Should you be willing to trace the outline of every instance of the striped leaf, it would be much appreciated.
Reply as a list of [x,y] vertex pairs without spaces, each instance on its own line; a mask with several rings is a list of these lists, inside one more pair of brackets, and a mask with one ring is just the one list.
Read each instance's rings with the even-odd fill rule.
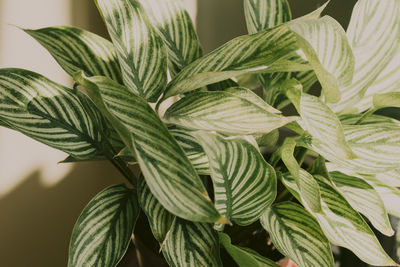
[[127,137],[123,139],[128,147],[134,146],[134,151],[148,186],[155,197],[168,211],[182,218],[194,221],[211,222],[227,222],[216,210],[194,168],[182,149],[155,112],[144,99],[135,95],[122,86],[104,77],[97,76],[85,79],[95,85],[101,96],[99,106],[103,105],[113,115],[112,119],[122,125],[132,136],[131,140]]
[[[331,243],[346,248],[350,250],[363,261],[371,265],[384,266],[396,266],[395,262],[389,257],[380,245],[378,240],[368,225],[357,211],[352,208],[352,207],[327,178],[319,175],[314,175],[320,186],[323,213],[315,213],[308,211],[316,218],[324,233]],[[299,195],[299,191],[295,182],[290,176],[284,175],[283,181],[297,199],[301,201]]]
[[249,33],[254,34],[260,31],[267,29],[272,28],[279,25],[291,20],[291,13],[290,9],[289,4],[286,0],[244,0],[244,8],[247,27]]
[[51,81],[39,74],[25,70],[19,69],[0,69],[0,119],[12,128],[36,140],[52,147],[63,151],[78,159],[83,159],[92,158],[102,152],[101,137],[97,127],[98,122],[94,121],[88,114],[78,98],[72,90]]
[[116,185],[106,189],[93,198],[83,211],[75,225],[71,238],[68,265],[70,267],[80,266],[85,267],[100,266],[116,266],[124,255],[128,247],[138,214],[139,210],[135,193],[123,185]]
[[400,137],[400,127],[393,124],[384,124],[378,125],[373,124],[369,125],[348,125],[344,126],[344,130],[347,142],[358,157],[350,160],[340,160],[332,152],[325,151],[326,157],[328,159],[337,165],[350,170],[357,172],[373,174],[376,173],[387,172],[398,168],[398,163],[400,159],[400,149],[399,145]]
[[331,172],[330,176],[340,193],[342,193],[351,206],[356,210],[368,218],[372,225],[382,233],[388,236],[392,236],[394,232],[392,228],[383,202],[381,198],[374,188],[362,179],[353,176],[349,176],[340,172]]
[[[204,86],[210,84],[225,80],[229,78],[247,73],[254,73],[266,71],[273,71],[272,65],[280,60],[289,58],[291,52],[295,52],[298,48],[295,35],[285,25],[272,29],[263,31],[253,35],[247,35],[235,38],[224,45],[205,56],[197,60],[186,67],[171,81],[167,88],[164,98],[191,91]],[[307,70],[309,67],[302,64],[296,64],[296,66],[292,66],[288,63],[286,67],[297,67]]]
[[122,71],[124,83],[129,90],[135,94],[145,98],[151,102],[157,101],[167,82],[167,56],[165,47],[161,38],[149,21],[143,9],[137,0],[95,0],[98,8],[105,22],[109,33],[116,49]]
[[250,249],[243,247],[236,246],[231,244],[231,240],[228,235],[221,232],[219,232],[219,237],[220,243],[226,250],[235,261],[239,267],[250,267],[248,266],[257,267],[280,267],[275,262],[269,259],[263,257],[256,252]]
[[399,189],[385,184],[374,177],[370,176],[364,176],[363,174],[362,178],[366,180],[369,184],[373,186],[380,196],[383,201],[388,212],[390,214],[399,218],[400,218],[400,205],[397,203],[400,203],[400,191]]
[[67,26],[61,26],[57,27],[51,27],[34,30],[24,30],[42,45],[46,48],[65,71],[72,76],[76,72],[80,70],[84,71],[88,76],[97,76],[97,75],[109,77],[117,82],[122,83],[122,78],[115,49],[112,43],[105,39],[95,34],[78,28]]
[[150,22],[156,27],[166,46],[168,53],[168,63],[170,72],[172,77],[176,76],[185,66],[191,63],[202,55],[202,52],[199,41],[189,14],[184,8],[181,0],[138,0],[143,6],[150,19]]
[[138,197],[139,203],[147,218],[154,237],[160,244],[164,241],[167,234],[170,228],[175,217],[170,213],[166,210],[163,207],[160,203],[154,196],[151,192],[145,181],[143,177],[140,177],[138,184]]
[[219,241],[217,232],[213,229],[211,224],[199,223],[195,223],[176,218],[173,223],[165,241],[164,242],[162,249],[164,256],[168,263],[172,267],[191,266],[202,267],[218,267],[222,265],[219,253]]
[[297,185],[300,190],[303,201],[305,205],[315,212],[321,212],[321,202],[320,195],[319,186],[313,176],[306,171],[300,168],[299,164],[294,156],[294,152],[296,145],[295,139],[291,138],[286,138],[283,144],[279,150],[281,158],[287,168],[296,181]]
[[372,85],[368,87],[361,101],[356,103],[359,113],[367,109],[372,108],[375,102],[375,95],[377,94],[381,95],[382,94],[389,94],[392,92],[400,92],[400,84],[398,78],[400,74],[400,46],[396,51],[391,60],[386,66],[380,73],[372,84]]
[[201,146],[192,134],[192,132],[182,129],[175,127],[169,129],[171,134],[176,139],[178,143],[184,150],[186,155],[189,159],[196,170],[198,174],[205,175],[209,175],[210,173],[209,162],[206,154]]
[[351,48],[344,31],[339,23],[328,15],[320,19],[310,19],[304,18],[295,20],[287,25],[296,33],[298,45],[299,45],[312,66],[321,84],[324,96],[327,102],[335,103],[339,101],[341,96],[339,88],[343,86],[349,85],[352,81],[354,69],[354,56]]
[[240,225],[248,225],[257,220],[268,206],[275,200],[276,194],[276,177],[274,169],[265,161],[257,148],[242,137],[229,137],[225,138],[218,134],[203,132],[195,132],[195,136],[205,151],[209,159],[212,180],[213,180],[215,198],[215,205],[218,211],[226,218]]
[[283,254],[295,262],[299,267],[334,266],[333,258],[329,242],[323,233],[317,221],[305,210],[300,206],[291,202],[281,202],[272,206],[266,210],[260,220],[262,225],[268,232],[275,247]]
[[212,92],[195,92],[188,95],[172,105],[166,112],[164,119],[168,122],[190,129],[216,131],[228,134],[238,135],[242,135],[258,133],[268,133],[294,120],[294,117],[284,117],[280,115],[271,113],[269,109],[261,107],[256,103],[248,101],[249,100],[227,92],[214,91]]
[[333,111],[318,98],[314,96],[304,93],[302,93],[300,84],[295,80],[289,80],[286,84],[287,89],[286,93],[288,97],[294,105],[300,115],[302,120],[299,122],[303,129],[307,131],[312,137],[312,149],[327,158],[323,152],[326,150],[330,151],[335,154],[338,158],[348,159],[355,158],[354,154],[346,142],[342,126],[339,119]]
[[400,121],[384,116],[378,115],[373,114],[365,117],[363,114],[344,114],[339,116],[340,120],[343,125],[371,125],[380,126],[378,125],[400,126]]
[[359,0],[355,6],[353,12],[347,32],[347,36],[355,56],[355,68],[353,82],[349,85],[340,87],[342,98],[340,102],[330,106],[334,112],[351,113],[357,110],[356,104],[359,103],[369,86],[371,86],[395,55],[398,45],[398,41],[400,25],[400,1],[396,0],[388,0],[384,1],[376,0]]

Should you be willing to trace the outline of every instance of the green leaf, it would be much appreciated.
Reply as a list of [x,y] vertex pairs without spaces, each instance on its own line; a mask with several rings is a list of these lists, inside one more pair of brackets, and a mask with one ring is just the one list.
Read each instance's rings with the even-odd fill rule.
[[242,135],[260,133],[268,133],[294,120],[294,117],[284,117],[270,112],[270,109],[260,107],[257,103],[251,102],[249,100],[227,92],[215,91],[211,92],[193,92],[172,105],[165,113],[165,119],[167,122],[191,129],[200,130],[217,131],[223,133],[237,135]]
[[280,130],[276,129],[267,134],[256,134],[252,136],[256,139],[257,144],[260,146],[269,147],[267,148],[272,148],[277,145],[279,138],[279,131]]
[[198,174],[205,175],[209,175],[210,173],[209,162],[206,154],[201,146],[195,138],[192,132],[182,129],[175,127],[169,129],[172,136],[176,139],[178,143],[184,150],[186,155],[189,159],[196,170]]
[[[396,264],[384,251],[375,235],[368,225],[357,211],[355,211],[352,207],[327,178],[319,175],[314,175],[320,186],[323,213],[315,213],[308,211],[316,218],[324,233],[331,243],[346,248],[350,250],[363,261],[371,265],[384,266],[396,266]],[[301,201],[299,195],[299,191],[295,182],[290,176],[284,175],[283,181],[297,199]]]
[[305,18],[294,20],[287,25],[296,33],[298,44],[311,64],[321,84],[324,96],[327,102],[335,103],[339,101],[341,94],[339,90],[341,86],[349,85],[352,81],[354,69],[354,56],[344,31],[340,24],[328,15],[320,19],[309,19]]
[[111,78],[117,82],[122,83],[121,71],[118,62],[117,56],[113,44],[107,40],[95,34],[78,28],[67,26],[61,26],[57,27],[51,27],[34,30],[23,30],[39,42],[42,46],[46,48],[65,71],[71,76],[79,70],[83,70],[88,76],[105,76]]
[[299,164],[294,156],[294,152],[296,145],[295,139],[291,138],[286,138],[283,144],[279,150],[280,155],[282,160],[289,171],[296,181],[297,185],[301,192],[301,197],[306,205],[314,212],[321,212],[321,203],[319,187],[313,176],[306,171],[300,168]]
[[276,194],[276,177],[274,169],[267,163],[259,152],[258,148],[254,147],[255,139],[251,144],[243,137],[224,137],[218,134],[209,133],[201,131],[194,134],[196,138],[202,146],[209,159],[212,180],[214,185],[215,203],[217,210],[226,218],[240,225],[248,225],[257,220],[268,206],[275,200]]
[[95,0],[98,8],[103,17],[112,40],[116,48],[123,76],[124,83],[129,90],[135,94],[145,98],[151,102],[157,101],[167,82],[167,55],[165,47],[161,38],[151,24],[140,4],[135,0]]
[[99,106],[104,105],[105,109],[112,114],[112,120],[122,125],[126,132],[131,134],[131,140],[128,135],[123,139],[128,147],[133,147],[147,184],[154,195],[167,210],[175,215],[192,221],[213,222],[227,222],[216,210],[194,168],[182,149],[152,108],[144,99],[135,95],[122,86],[104,77],[97,76],[85,79],[93,86],[98,86],[90,90],[97,90],[101,95],[101,99],[97,99]]
[[287,88],[286,94],[296,108],[302,119],[299,123],[312,137],[311,145],[312,149],[327,158],[324,154],[324,151],[327,150],[335,154],[337,158],[350,159],[356,157],[346,142],[342,126],[339,119],[332,110],[317,97],[302,92],[300,83],[293,79],[288,81],[283,87]]
[[344,174],[340,172],[331,172],[330,176],[339,191],[344,195],[346,199],[353,208],[368,218],[372,225],[382,233],[388,236],[392,236],[394,232],[392,228],[383,202],[381,198],[374,188],[362,179]]
[[134,155],[129,147],[125,147],[114,157],[118,157],[122,159],[128,163],[130,165],[132,165],[137,164],[137,160],[135,155]]
[[[202,87],[206,85],[215,83],[229,78],[247,73],[254,73],[266,71],[274,71],[271,65],[282,59],[288,59],[291,53],[298,50],[294,33],[291,32],[285,24],[281,26],[252,35],[247,35],[235,38],[224,45],[205,56],[197,60],[183,69],[169,84],[163,98],[165,99],[171,96],[188,92]],[[290,63],[288,67],[294,68]]]
[[176,218],[171,227],[171,229],[168,233],[162,248],[163,253],[169,265],[173,267],[189,266],[204,267],[222,267],[222,265],[219,253],[219,241],[217,232],[213,229],[211,224],[199,223],[195,223]]
[[151,192],[144,179],[142,175],[139,180],[138,185],[138,197],[139,203],[147,218],[154,237],[160,244],[164,241],[167,234],[172,224],[175,217],[164,208]]
[[150,19],[150,21],[156,28],[159,34],[162,38],[166,46],[168,53],[168,63],[170,72],[172,77],[176,76],[185,66],[202,56],[202,52],[199,41],[192,22],[188,13],[184,8],[180,0],[138,0],[143,6]]
[[275,247],[283,254],[291,259],[300,267],[329,266],[334,266],[333,258],[329,242],[323,233],[317,221],[306,211],[300,206],[291,202],[281,202],[270,207],[263,215],[260,220],[262,225],[268,232]]
[[250,249],[237,246],[231,244],[231,240],[228,235],[221,232],[218,232],[219,236],[220,244],[222,244],[226,250],[235,261],[239,267],[247,267],[251,266],[258,267],[278,267],[280,266],[273,261],[263,257],[256,252]]
[[400,106],[400,92],[392,92],[388,93],[382,94],[377,94],[373,96],[373,104],[374,108],[378,109],[388,107],[395,107],[399,108]]
[[375,0],[359,0],[355,6],[353,11],[347,33],[348,39],[355,56],[355,68],[353,82],[349,85],[340,87],[342,98],[340,102],[335,104],[330,105],[333,111],[344,113],[355,113],[357,110],[357,103],[359,103],[369,86],[371,86],[395,55],[398,47],[400,7],[400,2],[396,0],[389,0],[385,1]]
[[72,267],[79,266],[116,266],[124,255],[128,247],[138,214],[139,210],[135,193],[123,185],[116,185],[106,189],[93,198],[83,211],[75,225],[71,238],[69,255],[68,266]]
[[36,140],[52,147],[63,151],[78,159],[86,159],[94,157],[103,151],[101,143],[102,139],[97,127],[98,122],[94,121],[86,112],[86,110],[72,90],[51,81],[39,74],[30,71],[19,69],[0,69],[0,119],[12,128]]
[[289,5],[287,0],[244,0],[244,9],[248,32],[251,34],[253,34],[266,29],[272,28],[288,21],[291,20],[291,13]]
[[366,117],[363,116],[363,114],[344,114],[339,116],[340,120],[343,125],[372,125],[372,124],[376,126],[385,125],[387,126],[394,125],[400,126],[400,121],[387,117],[379,115],[372,114]]

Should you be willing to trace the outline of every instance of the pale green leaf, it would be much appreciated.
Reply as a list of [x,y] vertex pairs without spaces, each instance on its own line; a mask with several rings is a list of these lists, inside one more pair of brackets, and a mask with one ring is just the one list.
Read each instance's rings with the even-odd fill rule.
[[373,96],[373,104],[374,108],[378,109],[388,107],[395,107],[399,108],[400,106],[400,92],[392,92],[388,93],[382,94],[377,94]]
[[[395,262],[384,251],[375,235],[368,225],[357,211],[353,209],[343,196],[342,196],[328,179],[319,175],[314,175],[320,186],[323,213],[315,213],[308,211],[316,218],[324,233],[331,243],[346,248],[350,250],[363,261],[371,265],[386,266],[396,266]],[[292,177],[284,175],[283,180],[284,184],[288,187],[295,197],[301,201],[296,183]]]
[[270,207],[263,215],[260,220],[262,225],[268,232],[275,247],[283,254],[295,262],[299,267],[334,266],[333,258],[329,242],[323,233],[317,221],[303,208],[297,204],[290,202],[281,202]]
[[72,234],[69,253],[68,266],[73,267],[79,266],[86,267],[99,267],[108,266],[112,267],[117,265],[127,250],[139,211],[136,196],[133,190],[127,188],[123,185],[116,185],[106,189],[93,198],[85,208],[76,223]]
[[304,93],[302,93],[300,84],[295,80],[290,80],[284,85],[287,89],[286,94],[296,108],[301,117],[301,121],[299,123],[303,129],[307,131],[312,137],[311,145],[313,150],[325,156],[323,152],[327,150],[335,154],[337,158],[350,159],[356,157],[346,142],[342,126],[339,119],[333,111],[317,97]]
[[400,121],[387,117],[379,115],[373,114],[370,115],[366,117],[363,116],[363,114],[343,114],[339,116],[339,117],[343,125],[373,125],[377,126],[384,125],[395,125],[400,126]]
[[290,9],[289,4],[286,0],[244,0],[244,9],[248,32],[251,34],[253,34],[266,29],[272,28],[288,21],[291,20],[291,13]]
[[167,234],[174,220],[175,216],[170,213],[166,210],[164,208],[151,192],[144,179],[143,176],[141,176],[138,183],[138,199],[139,203],[147,218],[153,235],[158,242],[161,243],[164,241]]
[[368,218],[373,226],[385,235],[390,236],[394,234],[394,232],[392,228],[383,202],[381,198],[374,188],[362,179],[357,177],[347,175],[340,172],[331,172],[330,176],[337,188],[344,196],[351,206],[356,210]]
[[369,176],[362,176],[368,183],[372,185],[379,194],[382,199],[389,214],[393,215],[400,218],[400,190],[397,188],[389,186],[378,180],[377,178]]
[[328,15],[320,19],[310,19],[306,18],[294,20],[287,25],[296,33],[298,44],[311,64],[321,84],[324,96],[327,102],[335,103],[339,101],[341,95],[339,87],[348,85],[352,82],[354,69],[354,56],[344,31],[339,23]]
[[355,56],[355,65],[353,81],[350,85],[340,87],[342,98],[340,102],[330,106],[334,112],[350,113],[357,110],[356,104],[359,103],[369,86],[371,86],[395,55],[398,46],[398,42],[400,25],[400,1],[396,0],[359,0],[354,8],[347,32],[348,39]]
[[209,175],[210,173],[209,165],[209,161],[203,149],[193,135],[193,133],[189,131],[175,127],[169,129],[172,136],[176,139],[178,143],[184,150],[186,155],[189,159],[196,170],[198,174],[205,175]]
[[57,27],[51,27],[34,30],[24,30],[45,47],[65,71],[72,76],[77,70],[83,70],[87,76],[105,76],[111,78],[117,82],[122,83],[121,71],[118,62],[117,56],[113,44],[107,40],[95,34],[78,28],[67,26],[61,26]]
[[176,76],[185,66],[191,63],[202,55],[202,52],[198,38],[189,15],[183,6],[181,0],[138,0],[143,6],[150,19],[150,21],[156,28],[159,34],[162,38],[166,46],[168,53],[168,59],[169,69],[172,77]]
[[212,180],[214,185],[215,205],[220,214],[229,220],[241,225],[248,225],[257,220],[268,206],[275,200],[276,194],[276,177],[274,169],[266,162],[257,148],[242,137],[224,137],[218,134],[210,133],[200,131],[195,133],[195,136],[205,151],[209,159]]
[[260,133],[268,133],[294,120],[294,117],[286,117],[276,114],[270,113],[269,109],[261,107],[245,98],[226,92],[215,91],[211,92],[195,92],[188,95],[172,105],[165,113],[165,121],[190,129],[216,131],[227,134],[242,135]]
[[237,246],[231,244],[231,240],[228,235],[221,232],[219,232],[219,238],[220,242],[226,250],[235,261],[239,267],[250,267],[248,266],[257,267],[278,267],[280,266],[273,261],[263,257],[256,252],[250,249]]
[[[273,71],[272,65],[282,59],[289,59],[292,52],[298,50],[294,33],[290,31],[286,25],[283,25],[278,27],[260,32],[253,35],[247,35],[235,38],[224,45],[205,56],[197,60],[183,69],[170,83],[167,88],[164,99],[174,95],[181,94],[200,88],[206,85],[215,83],[229,78],[247,73],[253,73],[269,71]],[[295,68],[290,63],[287,67]]]
[[256,134],[252,136],[256,139],[257,144],[260,146],[269,147],[267,148],[272,148],[277,145],[279,138],[279,131],[280,130],[276,129],[267,134]]
[[116,49],[123,76],[124,83],[129,90],[137,95],[141,96],[152,102],[157,101],[167,82],[167,53],[163,41],[149,21],[140,3],[136,0],[95,0],[98,8],[103,17],[112,40]]
[[168,263],[172,267],[190,266],[203,267],[222,267],[222,265],[219,253],[219,241],[217,232],[212,228],[212,224],[199,223],[195,223],[176,218],[173,223],[165,241],[162,247],[163,253]]
[[49,80],[39,74],[30,71],[19,69],[0,69],[0,119],[13,129],[19,131],[28,136],[51,147],[62,150],[77,159],[85,159],[94,157],[103,152],[102,139],[98,127],[98,122],[88,115],[80,100],[72,90]]
[[279,152],[282,160],[289,171],[296,181],[297,185],[301,192],[301,196],[304,201],[305,205],[315,212],[321,212],[321,204],[319,186],[315,180],[313,176],[306,171],[300,168],[299,164],[294,156],[294,152],[296,145],[295,139],[291,138],[286,138],[282,146],[280,147]]
[[96,104],[102,105],[113,115],[110,119],[122,125],[126,132],[132,134],[131,141],[127,135],[124,141],[128,147],[133,147],[142,172],[151,191],[164,207],[173,214],[192,221],[215,222],[225,222],[212,203],[197,173],[182,149],[152,108],[144,99],[135,95],[122,86],[105,77],[97,76],[85,79],[93,85],[98,87],[91,90],[97,90],[101,97]]

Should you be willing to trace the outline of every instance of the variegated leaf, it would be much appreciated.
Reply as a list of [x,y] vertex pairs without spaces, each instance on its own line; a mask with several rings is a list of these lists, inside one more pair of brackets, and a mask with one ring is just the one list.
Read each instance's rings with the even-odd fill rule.
[[231,93],[218,91],[211,92],[195,92],[188,95],[172,105],[165,113],[165,121],[175,124],[185,128],[201,130],[216,131],[228,134],[238,135],[242,135],[258,133],[267,133],[284,125],[295,119],[294,117],[284,117],[280,115],[271,113],[273,110],[260,106],[255,103]]
[[373,83],[395,55],[398,46],[398,42],[400,26],[400,1],[396,0],[388,0],[384,1],[378,0],[359,0],[355,6],[347,32],[349,41],[355,56],[355,68],[353,82],[349,85],[340,87],[342,97],[341,102],[329,105],[334,112],[350,113],[357,110],[356,104],[359,103],[366,91]]
[[347,175],[340,172],[331,172],[330,176],[339,191],[344,195],[346,199],[353,208],[368,218],[373,226],[385,235],[390,236],[394,234],[394,232],[392,228],[383,202],[381,198],[374,188],[362,179],[357,177]]
[[376,178],[371,176],[363,176],[365,175],[361,176],[371,185],[372,185],[379,194],[382,199],[389,214],[391,214],[396,217],[400,218],[400,190],[397,188],[390,186],[387,185],[380,181]]
[[143,176],[139,179],[138,186],[138,200],[141,207],[145,214],[148,219],[150,227],[155,238],[159,243],[163,242],[174,220],[175,216],[170,213],[166,210],[164,208],[151,192],[144,179]]
[[266,208],[275,200],[276,194],[276,177],[274,169],[264,160],[257,148],[242,137],[224,137],[218,134],[203,132],[195,132],[195,136],[205,151],[209,159],[212,180],[214,185],[215,203],[217,210],[225,217],[229,220],[241,225],[246,225],[250,224],[258,219]]
[[90,90],[97,90],[101,97],[95,101],[98,106],[104,105],[105,109],[112,114],[111,120],[115,121],[133,136],[129,140],[129,135],[123,139],[129,148],[133,145],[137,159],[148,186],[153,194],[168,211],[182,218],[194,221],[213,222],[226,222],[226,219],[219,214],[211,201],[203,184],[183,150],[151,107],[144,99],[135,95],[122,86],[105,77],[96,76],[85,79],[93,85],[98,87]]
[[382,126],[386,125],[387,126],[400,126],[400,121],[387,117],[379,115],[373,114],[372,114],[368,116],[363,116],[363,114],[344,114],[339,116],[340,120],[343,125],[369,125]]
[[71,76],[79,70],[83,70],[88,76],[97,76],[97,75],[109,77],[117,82],[122,83],[122,76],[114,46],[107,40],[95,34],[78,28],[67,26],[61,26],[57,27],[51,27],[34,30],[24,30],[39,42],[42,46],[46,48],[65,71]]
[[163,253],[168,263],[172,267],[191,266],[202,267],[222,267],[222,265],[219,253],[219,241],[217,232],[212,228],[212,224],[198,223],[191,222],[176,218],[171,227],[170,231],[169,231],[162,247]]
[[297,185],[301,192],[301,197],[305,205],[315,212],[321,212],[321,202],[320,195],[319,186],[317,182],[312,175],[303,169],[301,169],[299,164],[294,156],[294,152],[296,145],[295,139],[287,138],[282,145],[279,150],[281,158],[287,168],[296,181]]
[[145,98],[151,102],[157,101],[167,82],[167,56],[166,49],[161,38],[149,21],[140,3],[136,0],[95,0],[105,22],[109,33],[116,49],[122,71],[124,83],[129,90],[135,94]]
[[302,119],[299,122],[303,129],[307,131],[312,137],[311,145],[313,150],[314,150],[327,158],[324,154],[325,150],[332,151],[338,158],[349,159],[356,157],[346,142],[342,126],[339,119],[333,111],[318,98],[314,96],[304,93],[302,93],[300,84],[295,80],[290,80],[284,85],[287,89],[286,94],[296,108]]
[[299,267],[334,266],[333,258],[329,242],[323,233],[317,221],[303,208],[297,204],[290,202],[280,202],[267,209],[260,220],[262,225],[268,232],[275,247],[283,254],[295,262]]
[[202,55],[202,52],[198,38],[189,15],[182,5],[181,0],[137,0],[141,3],[149,17],[152,24],[156,27],[166,46],[168,51],[168,57],[169,69],[172,77],[176,76],[185,66],[191,63]]
[[177,140],[178,144],[182,147],[198,174],[205,175],[209,175],[210,173],[209,162],[206,154],[201,146],[192,134],[192,132],[182,129],[175,127],[169,129],[173,137]]
[[305,18],[294,20],[287,25],[296,33],[298,43],[307,58],[312,66],[321,84],[324,96],[327,102],[335,103],[339,101],[341,96],[339,88],[345,86],[349,85],[352,81],[354,69],[354,56],[344,31],[339,23],[328,15],[320,19],[309,19]]
[[[363,261],[371,265],[386,266],[396,266],[396,264],[386,253],[380,245],[378,240],[371,229],[358,212],[354,210],[351,206],[327,178],[319,175],[314,175],[320,186],[322,205],[322,213],[315,213],[308,211],[316,218],[324,233],[331,243],[346,248],[350,250]],[[289,176],[283,175],[283,182],[295,197],[301,201],[298,188],[294,179]]]
[[70,267],[83,266],[81,267],[104,266],[116,266],[124,255],[128,247],[139,211],[136,196],[133,190],[127,188],[123,185],[116,185],[106,189],[93,198],[83,211],[75,225],[71,238],[68,265]]
[[221,232],[219,232],[219,238],[220,242],[226,250],[235,261],[239,267],[250,267],[248,266],[257,267],[279,267],[279,265],[273,261],[264,257],[263,257],[256,252],[250,249],[243,247],[236,246],[231,244],[231,240],[228,235]]
[[[229,78],[247,73],[253,73],[269,71],[274,71],[273,64],[280,60],[289,58],[292,52],[298,50],[295,34],[285,25],[272,29],[263,31],[253,35],[247,35],[235,38],[219,48],[184,68],[170,83],[167,88],[164,99],[174,95],[185,93],[202,87],[206,85],[215,83]],[[292,68],[287,71],[294,71],[298,68],[304,70],[310,69],[308,65],[300,64],[286,64],[286,67]]]
[[377,94],[373,96],[373,107],[377,109],[388,107],[395,107],[399,108],[400,106],[400,92],[388,92],[390,93],[381,94]]
[[291,13],[289,5],[287,0],[244,0],[244,4],[245,16],[247,25],[248,33],[253,34],[266,29],[272,28],[288,21],[291,20]]
[[89,116],[79,99],[72,90],[51,81],[39,74],[30,71],[19,69],[0,69],[0,119],[13,129],[19,131],[28,136],[51,147],[62,150],[77,159],[85,159],[94,157],[103,151],[102,140],[100,133],[97,127],[98,122]]

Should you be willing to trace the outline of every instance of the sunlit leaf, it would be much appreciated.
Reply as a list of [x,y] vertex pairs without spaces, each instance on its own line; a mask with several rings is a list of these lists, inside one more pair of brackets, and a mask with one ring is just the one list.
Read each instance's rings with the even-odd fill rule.
[[151,25],[142,7],[137,0],[95,0],[99,10],[102,15],[114,45],[116,49],[123,76],[124,83],[129,90],[137,95],[141,96],[152,102],[156,102],[165,87],[167,82],[167,56],[166,49],[162,40],[156,31]]

